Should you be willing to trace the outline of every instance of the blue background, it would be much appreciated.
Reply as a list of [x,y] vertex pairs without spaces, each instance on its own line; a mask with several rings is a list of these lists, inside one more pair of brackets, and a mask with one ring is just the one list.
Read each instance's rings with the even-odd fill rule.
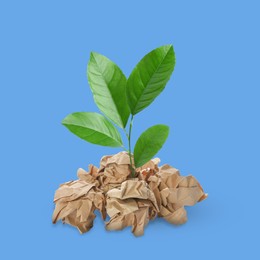
[[[121,257],[125,258],[162,259],[260,259],[259,248],[259,110],[259,76],[260,44],[259,29],[260,21],[258,1],[67,1],[0,1],[0,25],[1,29],[0,54],[0,109],[1,113],[0,138],[1,204],[0,259],[76,259]],[[60,122],[67,114],[77,111],[98,111],[93,101],[85,74],[90,51],[94,50],[107,56],[119,65],[127,76],[144,54],[157,47],[173,42],[177,61],[174,73],[165,90],[148,109],[136,116],[133,132],[134,142],[143,130],[156,123],[165,123],[171,127],[170,137],[158,155],[164,163],[168,163],[181,170],[182,174],[194,174],[209,195],[209,199],[188,209],[189,222],[177,228],[160,219],[150,222],[143,237],[135,238],[128,228],[121,232],[107,232],[98,213],[93,230],[81,236],[76,229],[60,223],[56,225],[51,224],[51,217],[54,206],[52,202],[54,193],[60,184],[75,178],[77,167],[87,168],[89,162],[98,165],[101,155],[115,153],[119,150],[89,144],[77,138],[64,128]]]

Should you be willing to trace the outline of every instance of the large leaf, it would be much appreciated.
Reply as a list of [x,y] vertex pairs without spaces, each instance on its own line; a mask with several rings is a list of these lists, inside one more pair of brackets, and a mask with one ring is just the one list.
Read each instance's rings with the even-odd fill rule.
[[165,87],[173,71],[175,63],[175,56],[174,51],[172,45],[166,45],[153,50],[147,54],[137,65],[132,72],[127,82],[127,98],[132,114],[134,115],[141,111],[153,102],[153,101],[162,91]]
[[102,115],[97,113],[83,112],[77,112],[69,115],[62,121],[62,124],[67,127],[70,131],[79,137],[91,143],[104,146],[118,147],[122,146],[122,141],[120,135],[118,131],[113,124]]
[[122,128],[126,126],[130,112],[129,108],[127,104],[126,93],[126,78],[118,66],[106,57],[100,54],[91,51],[87,72],[89,84],[93,93],[95,102],[102,113],[108,117],[109,119]]
[[143,165],[155,156],[157,152],[161,149],[167,138],[169,133],[169,128],[168,126],[159,124],[151,127],[141,134],[136,143],[134,150],[134,160],[136,168],[141,166]]

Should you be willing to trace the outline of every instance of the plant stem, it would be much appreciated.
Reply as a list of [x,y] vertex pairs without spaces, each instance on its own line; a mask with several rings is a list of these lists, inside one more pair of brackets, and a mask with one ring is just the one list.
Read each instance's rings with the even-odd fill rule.
[[127,135],[128,141],[128,145],[129,149],[128,151],[130,160],[130,164],[131,174],[133,178],[135,175],[135,167],[134,169],[132,160],[131,145],[131,135],[133,123],[133,115],[131,115],[131,117],[129,129],[129,134]]

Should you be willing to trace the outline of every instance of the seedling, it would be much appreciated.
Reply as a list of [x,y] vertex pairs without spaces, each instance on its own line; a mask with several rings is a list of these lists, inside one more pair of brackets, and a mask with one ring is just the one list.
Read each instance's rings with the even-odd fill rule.
[[[169,133],[169,127],[161,124],[155,125],[149,128],[141,134],[136,143],[133,151],[134,163],[132,159],[131,136],[134,116],[150,105],[153,101],[164,89],[174,69],[175,63],[175,55],[172,45],[166,45],[155,49],[143,57],[133,70],[128,79],[126,77],[118,66],[106,57],[95,52],[91,52],[87,70],[88,81],[93,94],[94,100],[99,109],[104,115],[92,112],[77,112],[68,115],[62,122],[70,131],[79,137],[91,143],[104,146],[115,147],[121,147],[129,152],[132,175],[135,176],[135,169],[143,165],[151,159],[161,149],[167,138]],[[120,134],[115,125],[123,129],[128,139],[128,149],[126,149],[122,141]],[[130,117],[130,123],[128,123]]]

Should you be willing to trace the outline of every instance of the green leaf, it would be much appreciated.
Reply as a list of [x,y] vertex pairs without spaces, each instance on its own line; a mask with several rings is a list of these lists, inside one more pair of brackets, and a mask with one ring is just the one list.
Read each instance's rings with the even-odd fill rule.
[[175,56],[174,51],[172,45],[166,45],[153,50],[147,54],[137,65],[132,72],[127,82],[127,98],[130,109],[132,114],[134,115],[141,111],[152,103],[155,98],[162,92],[166,85],[173,71],[175,63]]
[[134,157],[135,167],[137,168],[142,166],[143,165],[155,156],[157,152],[161,149],[167,138],[169,133],[169,127],[165,125],[159,124],[149,128],[144,132],[141,135],[138,139],[135,146],[134,151]]
[[112,121],[121,128],[125,128],[130,114],[130,110],[127,103],[126,94],[126,78],[118,66],[106,57],[100,54],[91,51],[87,72],[88,79],[94,98],[96,104],[102,113],[108,117]]
[[73,133],[84,140],[94,144],[105,146],[115,147],[119,147],[123,146],[122,143],[121,137],[118,131],[113,124],[102,115],[97,113],[83,112],[77,112],[68,115],[64,120],[63,118],[62,124],[65,126]]

